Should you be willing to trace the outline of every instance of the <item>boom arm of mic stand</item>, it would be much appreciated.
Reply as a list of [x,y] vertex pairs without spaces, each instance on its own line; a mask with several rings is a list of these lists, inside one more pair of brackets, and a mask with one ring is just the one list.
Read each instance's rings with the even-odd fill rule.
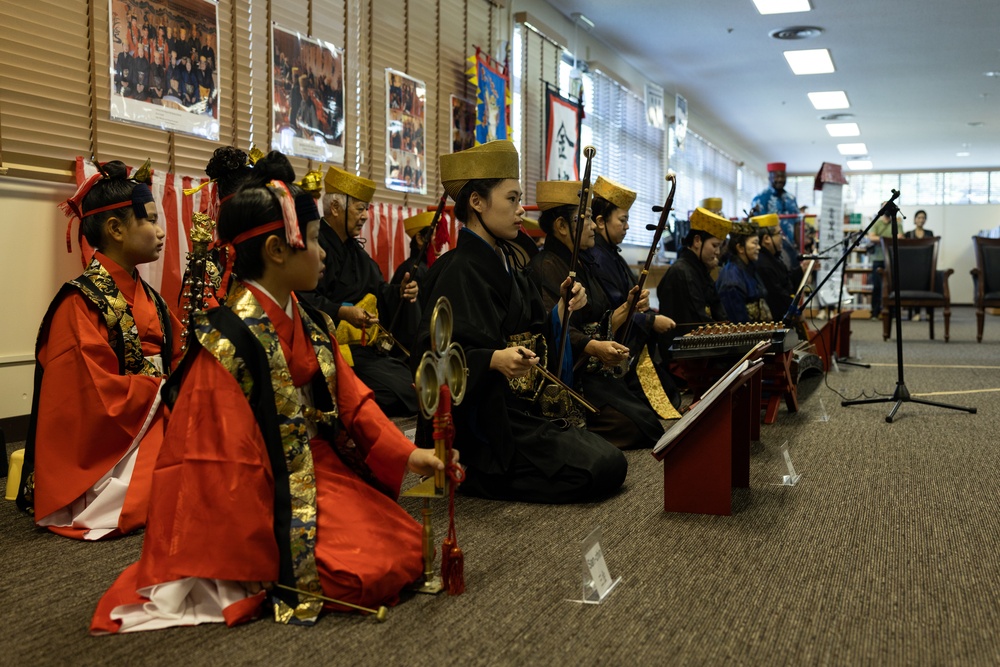
[[817,286],[801,305],[797,306],[794,300],[782,320],[786,323],[793,320],[803,312],[812,300],[835,273],[837,268],[844,264],[851,253],[859,244],[873,226],[887,211],[890,207],[895,208],[894,200],[899,196],[898,191],[893,190],[893,196],[873,218],[869,224],[847,249]]

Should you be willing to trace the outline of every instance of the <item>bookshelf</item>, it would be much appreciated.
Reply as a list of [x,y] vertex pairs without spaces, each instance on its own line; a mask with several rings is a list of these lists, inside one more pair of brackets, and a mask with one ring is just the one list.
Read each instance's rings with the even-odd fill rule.
[[[864,239],[851,253],[844,267],[845,281],[844,289],[846,294],[854,298],[850,307],[852,311],[852,318],[868,319],[871,315],[872,295],[872,273],[871,260],[867,250],[869,244]],[[844,235],[859,233],[862,229],[859,213],[851,216],[845,216]]]

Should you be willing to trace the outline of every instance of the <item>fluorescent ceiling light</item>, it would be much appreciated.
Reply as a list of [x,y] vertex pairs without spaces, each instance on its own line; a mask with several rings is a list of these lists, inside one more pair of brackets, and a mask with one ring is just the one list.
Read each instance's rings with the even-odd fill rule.
[[837,147],[841,155],[863,155],[869,152],[864,143],[845,143],[843,144],[838,144]]
[[836,109],[845,109],[850,107],[845,91],[827,91],[825,92],[818,92],[808,93],[808,96],[815,109],[819,110]]
[[847,163],[849,170],[870,170],[874,167],[870,160],[848,160]]
[[962,152],[957,152],[956,155],[958,157],[968,157],[972,154],[971,153],[967,151],[960,151]]
[[784,51],[784,57],[795,75],[804,75],[830,73],[836,72],[828,49],[809,49],[803,50]]
[[845,137],[860,136],[860,130],[858,124],[853,122],[847,123],[830,123],[826,124],[826,129],[831,137]]
[[760,14],[764,15],[810,11],[811,7],[808,0],[753,0],[755,6]]

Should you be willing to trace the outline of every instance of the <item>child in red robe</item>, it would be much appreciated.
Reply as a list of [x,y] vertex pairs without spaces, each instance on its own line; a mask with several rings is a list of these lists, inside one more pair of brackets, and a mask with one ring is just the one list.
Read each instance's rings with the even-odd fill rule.
[[80,233],[96,251],[86,271],[60,289],[43,320],[36,346],[35,390],[18,502],[20,508],[33,513],[37,524],[63,536],[91,540],[128,533],[145,525],[153,463],[158,453],[165,425],[159,391],[179,349],[179,325],[157,292],[139,277],[135,266],[159,259],[165,234],[157,224],[156,206],[148,184],[127,178],[127,166],[117,161],[106,164],[62,206],[71,218],[80,218]]
[[395,603],[402,588],[422,576],[422,527],[395,502],[406,470],[426,475],[445,467],[430,450],[417,449],[379,409],[370,390],[358,380],[339,352],[330,318],[300,302],[293,291],[315,289],[323,269],[323,251],[318,242],[320,217],[313,198],[290,183],[294,178],[285,156],[275,152],[256,164],[250,182],[220,208],[219,237],[234,246],[236,282],[220,308],[194,316],[190,354],[164,393],[171,401],[176,394],[165,443],[155,469],[150,514],[140,560],[125,570],[99,603],[90,628],[93,634],[145,630],[207,622],[241,623],[268,607],[278,622],[314,624],[323,608],[343,609],[319,596],[368,607]]

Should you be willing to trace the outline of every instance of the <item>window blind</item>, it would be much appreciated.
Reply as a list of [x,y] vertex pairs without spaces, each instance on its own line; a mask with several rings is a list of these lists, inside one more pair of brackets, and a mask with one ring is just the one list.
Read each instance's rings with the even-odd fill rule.
[[[245,150],[252,144],[267,151],[271,132],[270,49],[272,22],[345,49],[345,167],[384,183],[385,107],[384,67],[405,70],[426,82],[428,93],[424,146],[429,165],[427,197],[409,194],[409,206],[427,206],[438,198],[437,155],[450,150],[450,94],[472,97],[465,79],[466,58],[475,44],[490,52],[506,36],[499,9],[489,0],[285,0],[218,0],[218,58],[220,69],[220,141],[110,120],[109,18],[107,4],[78,0],[38,0],[30,3],[0,3],[0,64],[4,72],[4,85],[0,89],[0,156],[10,175],[72,182],[75,156],[123,160],[136,166],[150,156],[156,169],[194,175],[201,173],[216,147],[232,144]],[[291,158],[298,174],[310,164],[302,158]]]

